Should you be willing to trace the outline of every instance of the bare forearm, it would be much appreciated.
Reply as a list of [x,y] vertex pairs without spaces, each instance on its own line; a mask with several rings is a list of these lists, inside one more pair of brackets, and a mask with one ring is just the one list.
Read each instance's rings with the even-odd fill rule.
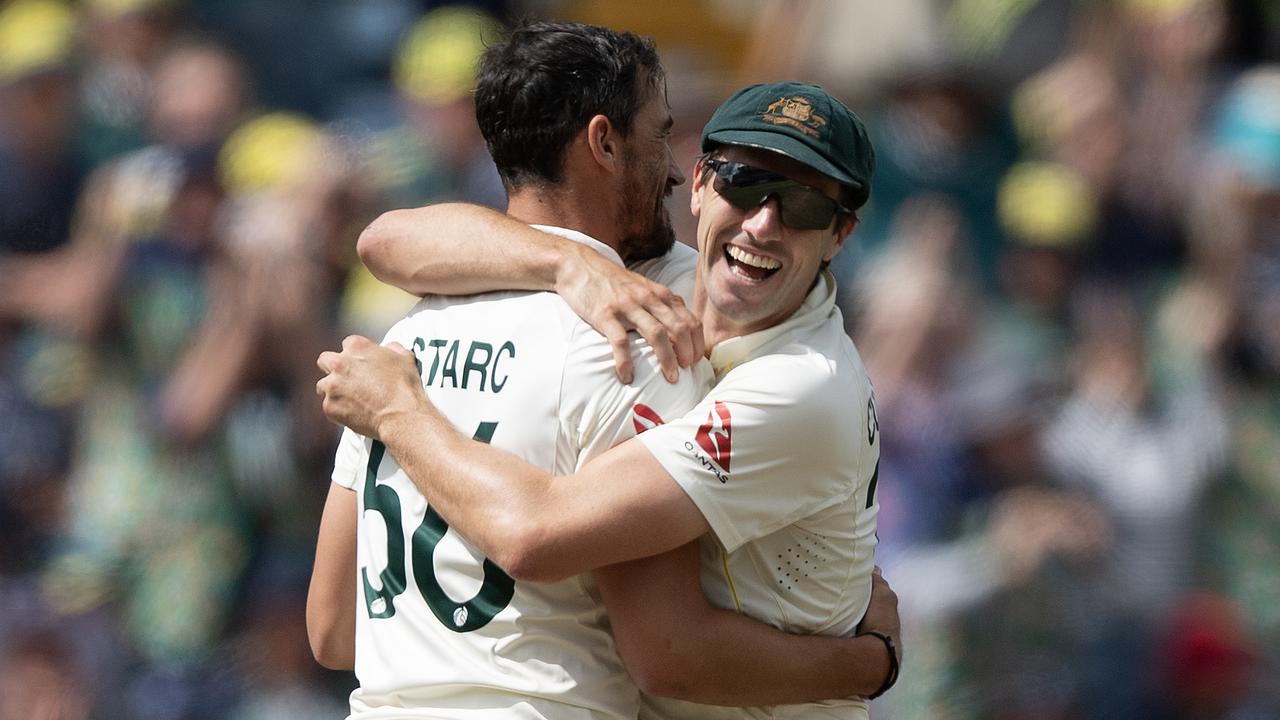
[[318,663],[330,669],[353,669],[355,648],[356,543],[357,506],[354,492],[331,483],[322,518],[306,605],[306,624],[312,651]]
[[394,342],[383,348],[361,336],[346,337],[341,353],[324,352],[316,364],[326,375],[315,385],[326,416],[358,433],[380,441],[431,505],[453,527],[517,580],[553,581],[612,563],[656,554],[689,542],[709,530],[697,506],[642,444],[624,441],[574,473],[553,478],[546,471],[485,443],[494,438],[460,433],[427,399],[412,353]]
[[657,689],[661,695],[706,704],[741,706],[791,704],[874,693],[889,674],[889,657],[883,642],[872,636],[847,638],[814,635],[810,636],[791,635],[734,612],[715,608],[688,633],[682,633],[679,647],[671,649],[673,653],[692,659],[700,666],[695,674],[683,674],[670,686]]
[[577,251],[572,242],[532,229],[527,225],[488,208],[455,203],[390,211],[380,216],[363,231],[357,245],[360,257],[376,278],[414,294],[462,295],[497,290],[553,290],[561,263],[567,254]]
[[525,549],[539,541],[529,537],[528,517],[545,517],[540,490],[546,488],[552,478],[535,467],[485,445],[473,442],[433,411],[407,411],[394,414],[381,424],[380,437],[389,452],[428,501],[453,527],[509,574],[518,579],[534,579],[527,576]]
[[650,694],[708,704],[739,706],[789,704],[875,693],[889,673],[889,655],[882,642],[876,637],[849,638],[790,634],[750,617],[713,606],[702,592],[698,546],[692,543],[672,551],[600,569],[593,574],[609,613],[619,653],[639,685]]
[[641,444],[627,441],[594,459],[576,474],[555,477],[514,456],[460,434],[434,409],[428,406],[388,414],[376,433],[425,497],[451,525],[516,580],[555,581],[607,565],[658,554],[691,541],[709,529],[697,507]]

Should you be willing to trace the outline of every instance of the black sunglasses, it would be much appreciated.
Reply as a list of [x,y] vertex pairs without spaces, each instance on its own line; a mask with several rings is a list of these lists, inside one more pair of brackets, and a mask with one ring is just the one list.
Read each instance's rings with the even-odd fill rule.
[[830,227],[834,218],[840,213],[852,215],[852,211],[817,189],[773,172],[742,163],[713,158],[708,158],[703,162],[715,172],[713,187],[716,192],[737,209],[750,210],[762,204],[770,197],[777,197],[781,221],[785,226],[798,230],[822,230]]

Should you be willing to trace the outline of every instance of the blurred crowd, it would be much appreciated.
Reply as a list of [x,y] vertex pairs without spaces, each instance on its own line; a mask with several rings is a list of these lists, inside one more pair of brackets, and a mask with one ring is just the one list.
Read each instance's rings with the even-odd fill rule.
[[[528,17],[583,20],[655,36],[668,71],[677,156],[692,164],[702,123],[732,89],[747,82],[795,77],[821,83],[864,115],[879,153],[874,192],[852,241],[835,261],[846,319],[876,387],[883,439],[879,562],[901,598],[908,660],[897,688],[873,706],[876,718],[998,720],[1125,718],[1249,720],[1280,717],[1280,134],[1280,6],[1266,0],[539,0],[456,4],[411,0],[0,0],[0,718],[342,718],[351,675],[322,671],[309,656],[302,615],[315,535],[337,435],[314,399],[315,357],[353,331],[378,338],[413,300],[369,277],[353,253],[357,233],[382,210],[448,199],[504,207],[505,197],[475,126],[470,96],[476,56],[505,23]],[[693,241],[685,187],[671,201],[681,239]]]

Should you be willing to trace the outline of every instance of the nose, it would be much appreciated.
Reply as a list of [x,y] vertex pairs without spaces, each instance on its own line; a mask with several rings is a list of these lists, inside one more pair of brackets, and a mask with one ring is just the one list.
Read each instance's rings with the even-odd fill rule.
[[742,222],[742,229],[756,237],[771,237],[781,229],[780,211],[779,202],[776,196],[770,195],[754,208],[744,212],[744,218]]
[[675,187],[681,185],[686,181],[686,177],[682,172],[678,163],[675,158],[673,151],[669,144],[666,146],[668,169],[668,183],[669,187]]

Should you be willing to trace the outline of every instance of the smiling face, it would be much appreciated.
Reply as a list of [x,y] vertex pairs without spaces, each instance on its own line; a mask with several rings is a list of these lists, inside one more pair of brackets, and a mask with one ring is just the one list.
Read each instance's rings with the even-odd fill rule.
[[670,250],[675,240],[669,212],[664,202],[674,187],[684,182],[684,177],[674,159],[669,143],[673,123],[664,84],[649,91],[649,97],[635,117],[629,134],[623,145],[623,170],[618,191],[622,200],[619,211],[618,225],[623,231],[619,249],[623,259],[629,263],[660,256]]
[[[770,196],[764,203],[749,210],[739,209],[720,196],[713,187],[714,172],[704,179],[701,166],[695,171],[691,210],[698,219],[698,298],[709,347],[725,339],[761,330],[782,322],[798,309],[810,290],[823,263],[831,260],[855,223],[845,215],[837,215],[829,227],[821,230],[796,230],[781,223],[777,196]],[[738,146],[722,146],[717,153],[728,161],[743,163],[778,174],[817,189],[835,201],[841,199],[840,183],[784,155],[765,150]]]

